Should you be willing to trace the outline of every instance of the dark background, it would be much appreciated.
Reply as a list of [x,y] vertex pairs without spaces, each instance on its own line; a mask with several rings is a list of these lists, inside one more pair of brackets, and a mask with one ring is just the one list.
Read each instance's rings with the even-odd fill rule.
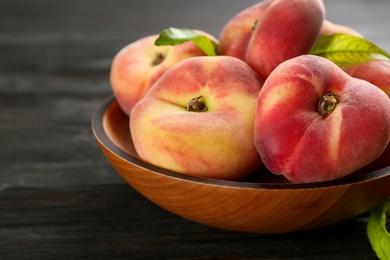
[[[157,33],[170,26],[204,30],[218,37],[223,25],[237,12],[259,1],[197,0],[182,1],[176,0],[67,0],[0,0],[0,259],[117,259],[144,258],[181,259],[185,258],[202,259],[376,259],[366,236],[367,214],[330,227],[301,233],[280,235],[246,234],[215,229],[182,219],[156,206],[137,193],[120,178],[108,163],[99,149],[92,135],[90,122],[93,111],[111,92],[108,75],[112,59],[121,48],[140,37]],[[327,19],[354,28],[386,51],[390,51],[389,10],[390,2],[385,0],[326,0]]]

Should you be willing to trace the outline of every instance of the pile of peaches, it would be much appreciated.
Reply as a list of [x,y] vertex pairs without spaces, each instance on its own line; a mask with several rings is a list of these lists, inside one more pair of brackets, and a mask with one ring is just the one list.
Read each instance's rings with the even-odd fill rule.
[[325,18],[325,7],[322,0],[264,0],[238,13],[224,26],[218,39],[202,31],[194,31],[200,35],[205,35],[215,43],[217,55],[209,56],[191,40],[175,46],[156,46],[157,34],[142,38],[126,46],[118,52],[113,61],[110,74],[112,90],[120,107],[129,117],[130,132],[136,151],[141,159],[151,164],[187,175],[227,180],[239,180],[260,167],[265,167],[274,174],[283,176],[292,183],[306,183],[327,181],[342,178],[381,158],[388,162],[390,158],[390,62],[386,60],[375,60],[343,67],[326,58],[310,53],[320,36],[339,33],[364,38],[359,33],[350,28],[332,23]]

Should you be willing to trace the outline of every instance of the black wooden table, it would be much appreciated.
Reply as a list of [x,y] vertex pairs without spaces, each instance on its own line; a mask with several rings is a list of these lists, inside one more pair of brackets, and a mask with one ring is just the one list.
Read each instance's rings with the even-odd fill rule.
[[[278,235],[248,234],[221,230],[188,221],[163,210],[140,195],[123,181],[108,163],[93,138],[90,122],[93,111],[111,92],[108,75],[113,56],[125,45],[143,36],[156,33],[170,26],[202,29],[218,37],[222,27],[235,13],[258,1],[198,0],[185,1],[173,0],[67,0],[0,0],[0,259],[179,259],[376,259],[366,236],[367,214],[330,227],[299,233]],[[386,50],[390,52],[390,17],[388,13],[390,2],[385,0],[326,0],[328,19],[354,28]]]

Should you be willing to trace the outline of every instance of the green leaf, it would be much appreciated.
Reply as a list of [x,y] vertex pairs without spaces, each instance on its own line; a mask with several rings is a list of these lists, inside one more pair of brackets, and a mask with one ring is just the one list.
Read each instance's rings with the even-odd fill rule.
[[358,37],[346,34],[337,33],[332,35],[321,35],[317,41],[310,54],[321,56],[330,60],[336,64],[341,67],[345,67],[355,65],[357,64],[375,60],[385,60],[390,61],[390,54],[380,48],[371,42],[363,38]]
[[387,223],[387,218],[390,214],[390,199],[386,202],[371,211],[370,214],[367,228],[367,232],[369,240],[373,249],[381,260],[390,260],[390,234],[386,227]]
[[189,29],[183,28],[185,29],[180,29],[171,27],[161,32],[155,42],[155,46],[173,46],[181,44],[185,42],[190,41],[194,42],[206,55],[211,56],[216,56],[217,43],[216,43],[207,36],[198,34],[196,31]]

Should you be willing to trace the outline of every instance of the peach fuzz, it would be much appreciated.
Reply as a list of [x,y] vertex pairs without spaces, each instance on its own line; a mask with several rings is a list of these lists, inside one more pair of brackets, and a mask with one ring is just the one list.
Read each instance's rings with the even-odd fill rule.
[[320,33],[325,14],[325,8],[322,0],[275,0],[266,10],[261,18],[256,24],[251,38],[246,51],[245,61],[264,79],[281,63],[287,60],[297,56],[310,53]]
[[348,74],[353,77],[368,81],[376,86],[382,90],[390,97],[390,61],[382,61],[378,60],[376,61],[372,61],[364,63],[357,64],[349,67],[343,67],[343,70]]
[[322,0],[265,0],[249,7],[238,13],[230,20],[226,24],[222,30],[219,39],[219,55],[226,55],[235,57],[245,61],[264,79],[268,76],[271,71],[280,63],[290,58],[300,55],[309,53],[319,35],[325,15],[325,7]]
[[[342,69],[351,76],[357,78],[367,81],[373,84],[385,92],[390,99],[390,61],[371,61],[369,62],[363,63],[348,67],[343,67]],[[379,169],[390,165],[390,145],[389,143],[386,149],[378,159],[373,162],[366,168],[368,169],[372,168]]]
[[344,177],[368,164],[378,158],[383,152],[390,140],[390,99],[380,89],[368,82],[351,77],[333,63],[326,59],[311,55],[303,55],[287,61],[278,66],[266,80],[259,95],[256,111],[255,136],[255,144],[265,166],[275,174],[283,175],[292,182],[299,183],[320,182]]
[[[201,49],[192,42],[188,42],[175,46],[155,46],[154,43],[158,36],[157,34],[144,37],[127,45],[118,52],[114,58],[111,66],[110,75],[110,81],[113,92],[122,110],[129,116],[131,110],[138,101],[143,98],[153,83],[170,67],[180,61],[192,57],[206,55]],[[214,37],[202,31],[197,30],[199,34],[205,35],[218,42]]]
[[245,61],[245,55],[247,47],[251,38],[256,24],[261,18],[264,12],[272,2],[276,0],[264,0],[247,8],[243,10],[238,13],[226,23],[221,32],[219,39],[219,44],[218,51],[219,55],[226,55],[235,57]]
[[263,82],[258,76],[244,61],[228,56],[216,56],[214,57],[196,57],[183,60],[172,67],[155,83],[147,94],[134,108],[130,117],[130,129],[136,150],[142,160],[160,167],[188,175],[227,180],[237,180],[245,176],[262,163],[254,145],[254,124],[256,100]]
[[376,171],[390,166],[390,143],[389,143],[382,154],[375,160],[369,164],[362,168],[357,171],[357,174],[362,173]]

